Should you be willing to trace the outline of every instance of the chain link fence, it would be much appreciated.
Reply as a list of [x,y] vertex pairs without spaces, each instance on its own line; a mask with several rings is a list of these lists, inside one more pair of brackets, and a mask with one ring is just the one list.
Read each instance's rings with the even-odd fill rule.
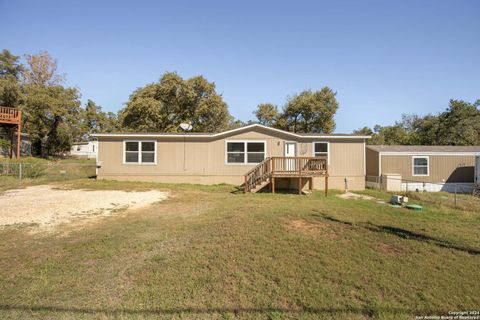
[[366,188],[395,193],[399,193],[407,196],[412,199],[443,205],[457,209],[470,211],[474,211],[480,213],[480,197],[478,192],[479,188],[473,183],[434,183],[403,179],[399,176],[366,176]]
[[96,176],[96,167],[94,161],[46,161],[40,160],[38,161],[27,161],[23,162],[17,161],[4,161],[0,162],[0,178],[20,180],[19,181],[28,179],[49,181],[62,180],[85,178],[91,178]]

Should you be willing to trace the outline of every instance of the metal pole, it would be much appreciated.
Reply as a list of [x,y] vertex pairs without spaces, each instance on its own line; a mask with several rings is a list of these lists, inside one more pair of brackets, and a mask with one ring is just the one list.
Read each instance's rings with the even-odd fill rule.
[[21,127],[20,122],[17,127],[17,153],[16,158],[19,159],[20,159],[20,153],[21,137],[21,129],[20,129]]
[[19,179],[21,182],[22,178],[22,163],[20,163],[19,166]]
[[184,147],[183,154],[183,171],[186,171],[186,132],[184,129],[183,141],[184,139],[183,143]]
[[455,188],[454,203],[456,209],[457,207],[457,184],[455,184]]

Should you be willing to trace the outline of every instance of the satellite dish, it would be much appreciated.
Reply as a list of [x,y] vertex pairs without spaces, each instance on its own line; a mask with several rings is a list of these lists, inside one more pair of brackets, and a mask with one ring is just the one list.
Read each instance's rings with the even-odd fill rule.
[[192,126],[190,123],[181,123],[180,125],[181,129],[185,131],[189,131],[192,130],[193,127]]

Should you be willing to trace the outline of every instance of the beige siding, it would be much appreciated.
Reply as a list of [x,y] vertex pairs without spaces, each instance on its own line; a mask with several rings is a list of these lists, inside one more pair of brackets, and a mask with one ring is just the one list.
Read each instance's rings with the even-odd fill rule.
[[[242,140],[266,142],[267,157],[284,155],[284,141],[293,141],[290,137],[280,133],[274,133],[258,128],[250,130],[215,140],[210,138],[195,138],[187,137],[184,141],[182,136],[156,138],[157,144],[157,165],[129,164],[123,164],[123,138],[103,137],[99,138],[99,151],[98,160],[101,166],[99,170],[99,179],[133,180],[211,184],[220,183],[242,184],[245,173],[256,165],[226,164],[226,141]],[[343,183],[336,183],[347,178],[356,182],[351,183],[363,189],[364,182],[364,139],[324,139],[320,141],[329,142],[330,162],[329,171],[332,188],[343,188]],[[305,138],[297,139],[297,156],[313,156],[313,143],[317,139]],[[324,183],[315,181],[315,186],[320,189]],[[138,140],[133,138],[129,140]]]
[[474,170],[474,156],[437,155],[429,155],[429,176],[412,176],[412,155],[381,155],[381,168],[382,174],[395,173],[401,175],[403,180],[409,180],[421,182],[439,183],[446,182],[473,182]]
[[376,151],[366,148],[366,175],[369,176],[379,176],[379,153]]

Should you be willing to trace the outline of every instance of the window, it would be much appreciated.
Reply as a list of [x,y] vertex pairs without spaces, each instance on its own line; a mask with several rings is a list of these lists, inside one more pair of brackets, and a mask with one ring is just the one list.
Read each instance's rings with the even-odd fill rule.
[[323,157],[327,159],[327,164],[330,164],[329,149],[329,142],[314,142],[313,145],[313,156],[316,157]]
[[328,156],[328,148],[329,150],[328,142],[315,142],[314,145],[314,155],[315,157],[324,156]]
[[413,166],[413,176],[428,176],[429,174],[429,158],[427,157],[414,157],[412,158]]
[[156,144],[155,141],[125,141],[124,148],[125,152],[124,157],[124,163],[132,163],[151,164],[155,164],[156,160],[155,153]]
[[226,141],[226,162],[229,164],[251,164],[258,163],[262,162],[265,158],[265,142],[257,142],[235,141]]

